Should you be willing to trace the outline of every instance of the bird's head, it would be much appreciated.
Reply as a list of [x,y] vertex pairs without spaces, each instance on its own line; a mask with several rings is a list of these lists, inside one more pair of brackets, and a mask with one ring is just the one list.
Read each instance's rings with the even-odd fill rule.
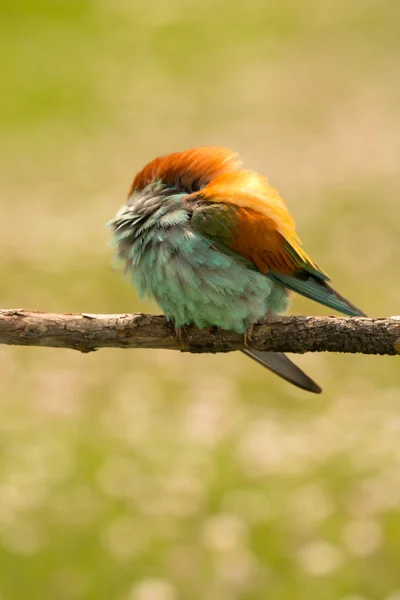
[[217,177],[226,174],[235,172],[240,168],[241,162],[237,159],[237,154],[226,148],[209,146],[191,149],[174,153],[156,158],[147,164],[135,177],[129,191],[129,197],[135,192],[141,192],[148,186],[160,182],[169,187],[188,194],[199,191]]

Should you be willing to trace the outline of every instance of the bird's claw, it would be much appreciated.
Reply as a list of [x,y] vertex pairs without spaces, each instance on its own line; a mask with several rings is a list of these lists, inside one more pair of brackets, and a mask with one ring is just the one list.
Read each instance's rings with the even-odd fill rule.
[[253,341],[254,337],[254,329],[256,325],[267,325],[279,320],[279,316],[272,313],[267,313],[263,318],[256,323],[251,323],[247,328],[243,335],[244,341],[245,346],[249,346],[252,341]]
[[181,343],[184,342],[186,334],[186,327],[184,326],[179,326],[181,327],[174,326],[174,333],[177,340],[177,341]]
[[253,323],[249,325],[243,335],[244,341],[245,346],[249,347],[249,342],[251,342],[253,337],[254,331],[254,325]]

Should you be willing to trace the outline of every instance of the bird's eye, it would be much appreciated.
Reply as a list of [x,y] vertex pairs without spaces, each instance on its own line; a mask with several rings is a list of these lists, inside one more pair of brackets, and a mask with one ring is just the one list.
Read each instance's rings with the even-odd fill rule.
[[191,187],[191,191],[195,192],[200,190],[201,189],[200,182],[200,178],[195,178],[192,183]]

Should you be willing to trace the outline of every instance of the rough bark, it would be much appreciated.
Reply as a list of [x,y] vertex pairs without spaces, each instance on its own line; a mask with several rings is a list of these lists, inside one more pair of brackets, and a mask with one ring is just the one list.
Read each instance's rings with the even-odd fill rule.
[[[61,314],[12,309],[0,311],[0,344],[31,346],[42,346],[74,349],[83,352],[90,352],[100,348],[156,348],[198,353],[207,352],[225,352],[242,349],[245,345],[243,336],[214,328],[205,330],[190,327],[186,328],[177,335],[172,325],[162,316],[139,314],[119,314],[113,315],[91,314]],[[312,352],[336,352],[390,355],[400,354],[400,316],[382,319],[292,316],[276,318],[271,322],[256,324],[247,346],[262,350],[299,353]]]

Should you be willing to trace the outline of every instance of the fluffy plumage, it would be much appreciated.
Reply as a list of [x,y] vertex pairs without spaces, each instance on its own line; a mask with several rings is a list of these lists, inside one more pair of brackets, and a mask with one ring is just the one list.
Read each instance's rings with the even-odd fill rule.
[[[225,148],[207,147],[178,152],[154,159],[136,175],[130,190],[127,203],[110,223],[119,253],[141,295],[148,295],[155,299],[165,314],[178,328],[192,323],[201,328],[215,326],[243,333],[253,324],[267,315],[286,312],[289,302],[289,289],[349,315],[364,314],[327,285],[328,277],[304,251],[295,230],[294,222],[277,190],[271,186],[266,178],[252,171],[241,169],[236,154]],[[316,392],[322,390],[284,355],[249,350],[247,354],[274,372],[298,386]]]

